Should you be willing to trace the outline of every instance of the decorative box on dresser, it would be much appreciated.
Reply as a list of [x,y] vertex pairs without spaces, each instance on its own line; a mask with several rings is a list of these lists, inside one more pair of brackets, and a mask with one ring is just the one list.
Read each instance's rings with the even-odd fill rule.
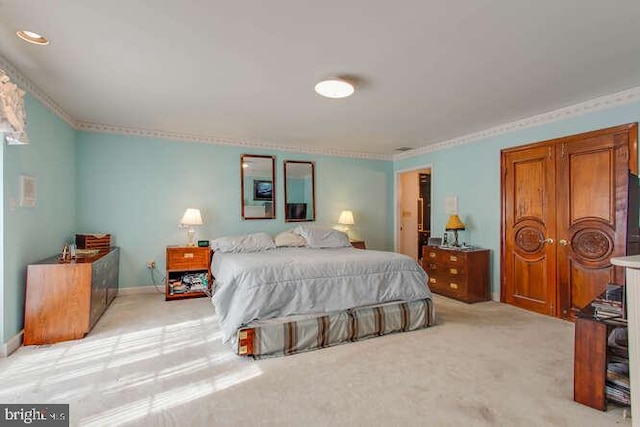
[[490,300],[489,259],[489,250],[483,249],[458,249],[428,246],[424,246],[423,251],[423,267],[429,277],[428,284],[431,290],[435,293],[469,303]]
[[107,251],[103,251],[94,256],[80,258],[70,262],[60,262],[58,255],[28,266],[25,308],[24,345],[48,344],[82,338],[90,331],[116,296],[118,291],[119,261],[119,248],[113,247]]
[[207,289],[211,290],[211,273],[210,269],[211,263],[211,251],[210,247],[183,246],[167,246],[166,251],[166,285],[165,300],[181,299],[186,298],[203,297],[207,294],[203,291],[188,291],[179,293],[174,291],[174,283],[181,283],[185,274],[205,274],[207,281]]

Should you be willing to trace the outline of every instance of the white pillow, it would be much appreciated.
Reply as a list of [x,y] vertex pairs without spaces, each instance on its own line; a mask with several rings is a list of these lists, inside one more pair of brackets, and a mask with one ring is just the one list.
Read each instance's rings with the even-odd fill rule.
[[348,235],[341,231],[329,228],[310,226],[299,226],[294,229],[294,232],[302,236],[305,240],[308,246],[312,248],[330,248],[349,247],[351,246]]
[[275,240],[275,245],[278,247],[301,247],[306,245],[306,240],[301,236],[290,231],[286,231],[276,235]]
[[274,242],[270,235],[263,232],[249,234],[236,236],[226,236],[215,239],[211,242],[212,250],[224,253],[231,253],[254,252],[272,249],[276,247]]

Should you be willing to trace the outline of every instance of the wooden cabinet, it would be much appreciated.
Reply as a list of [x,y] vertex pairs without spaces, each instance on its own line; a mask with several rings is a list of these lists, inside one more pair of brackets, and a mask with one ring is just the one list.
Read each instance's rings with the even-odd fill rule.
[[210,291],[211,281],[211,274],[210,270],[211,256],[211,251],[209,247],[200,247],[168,246],[166,249],[166,284],[165,299],[168,300],[206,296],[205,288]]
[[453,249],[427,246],[423,250],[423,267],[429,276],[428,283],[430,289],[435,293],[470,303],[490,300],[489,260],[489,250],[480,249],[470,250]]
[[350,242],[353,247],[359,249],[366,249],[365,241],[361,240],[351,240]]
[[[619,287],[615,301],[619,301],[619,311],[612,311],[609,296],[615,292],[616,285],[607,285],[607,291],[580,311],[575,320],[574,379],[574,397],[575,401],[599,410],[607,410],[607,401],[612,401],[619,405],[630,405],[630,388],[627,325],[626,319],[622,318],[622,296],[624,289]],[[602,310],[602,306],[607,307],[604,316],[597,310]]]
[[93,257],[80,258],[76,261],[61,263],[56,256],[28,266],[25,308],[24,345],[47,344],[82,338],[89,332],[116,296],[118,291],[119,259],[119,248],[114,247]]

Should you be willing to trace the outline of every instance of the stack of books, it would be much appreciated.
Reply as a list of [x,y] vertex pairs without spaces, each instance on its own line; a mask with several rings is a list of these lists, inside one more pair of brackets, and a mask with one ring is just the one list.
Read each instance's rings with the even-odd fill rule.
[[623,405],[630,405],[630,391],[629,368],[628,361],[619,361],[615,362],[611,362],[607,364],[607,375],[605,388],[607,398],[616,403]]
[[601,319],[624,318],[624,287],[616,284],[608,284],[605,292],[591,302],[591,305],[594,310],[594,316]]

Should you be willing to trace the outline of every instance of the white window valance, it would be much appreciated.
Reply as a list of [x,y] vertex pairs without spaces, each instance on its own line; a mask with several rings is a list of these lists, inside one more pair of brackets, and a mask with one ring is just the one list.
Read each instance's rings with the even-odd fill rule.
[[4,134],[8,144],[28,144],[29,140],[26,131],[26,114],[24,106],[24,96],[25,92],[19,88],[13,83],[11,83],[9,76],[2,70],[0,70],[0,133]]

